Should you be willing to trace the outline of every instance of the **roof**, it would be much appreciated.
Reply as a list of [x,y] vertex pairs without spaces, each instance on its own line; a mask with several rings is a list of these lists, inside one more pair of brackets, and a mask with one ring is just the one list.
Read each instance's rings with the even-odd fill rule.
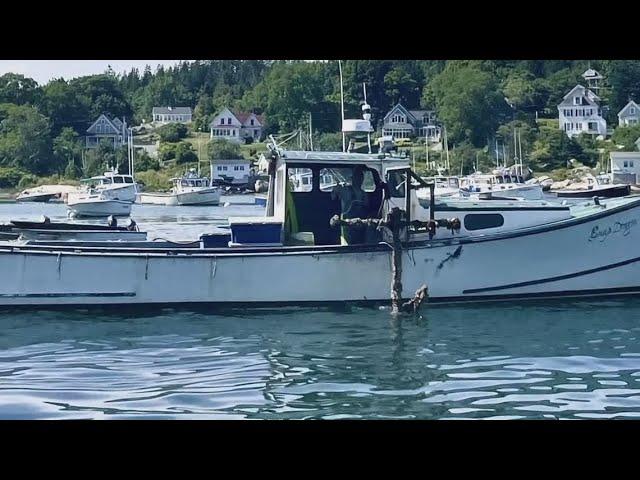
[[602,79],[603,77],[600,73],[593,69],[589,68],[589,69],[585,71],[582,75],[583,78],[588,79]]
[[610,157],[612,160],[616,160],[633,159],[640,158],[640,151],[638,152],[610,152]]
[[376,154],[348,153],[338,152],[306,151],[291,151],[282,151],[282,159],[287,162],[343,164],[346,163],[374,163],[379,164],[383,161],[386,163],[395,163],[402,166],[409,165],[410,157],[400,157],[396,156],[392,157],[388,156],[383,157]]
[[216,164],[250,164],[251,160],[246,159],[242,158],[244,159],[220,159],[212,160],[211,163]]
[[160,114],[182,114],[191,115],[192,111],[190,107],[153,107],[152,112],[153,115]]
[[598,106],[597,100],[598,102],[600,99],[597,95],[587,88],[581,85],[577,85],[563,97],[563,101],[557,107],[564,106],[573,106],[573,102],[569,98],[574,96],[577,90],[582,90],[581,94],[587,101],[589,105]]
[[627,112],[626,111],[629,107],[634,106],[636,109],[636,116],[640,111],[640,106],[637,104],[632,100],[630,100],[620,111],[618,114],[619,118],[620,117]]
[[[258,115],[252,112],[248,112],[233,110],[225,106],[220,112],[219,111],[209,125],[213,127],[223,126],[214,123],[215,119],[222,114],[226,110],[230,112],[243,126],[252,115],[254,115],[260,124],[261,127],[264,123],[264,119],[263,115]],[[233,127],[233,125],[227,125],[225,126]]]
[[[91,125],[86,132],[89,133],[94,134],[93,130],[97,123],[103,118],[106,120],[108,125],[110,125],[115,132],[113,133],[122,134],[122,129],[123,123],[117,118],[114,120],[118,120],[119,123],[116,123],[112,120],[108,118],[105,114],[101,114]],[[106,132],[102,132],[101,134],[106,134]]]

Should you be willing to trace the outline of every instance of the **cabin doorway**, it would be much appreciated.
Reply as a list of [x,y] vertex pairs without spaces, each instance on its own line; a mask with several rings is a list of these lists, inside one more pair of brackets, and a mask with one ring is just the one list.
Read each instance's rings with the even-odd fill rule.
[[[308,240],[312,235],[313,245],[339,245],[343,242],[340,228],[330,227],[330,220],[333,216],[343,214],[341,200],[332,194],[337,187],[351,187],[353,172],[357,165],[349,164],[328,165],[316,164],[289,164],[287,170],[288,188],[285,209],[285,241],[290,244],[303,237]],[[365,218],[380,218],[384,196],[383,185],[377,170],[360,165],[363,171],[362,189],[365,193],[367,201],[366,211],[361,211]]]

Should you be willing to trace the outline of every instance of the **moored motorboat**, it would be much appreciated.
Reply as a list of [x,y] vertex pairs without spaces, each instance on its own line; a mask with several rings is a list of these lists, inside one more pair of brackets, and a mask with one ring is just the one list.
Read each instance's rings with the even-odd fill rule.
[[208,178],[198,176],[194,169],[192,169],[181,177],[170,179],[173,183],[173,187],[170,193],[139,193],[137,199],[140,204],[152,204],[169,206],[184,205],[198,206],[203,205],[218,205],[220,200],[220,190],[216,187],[212,186]]
[[107,217],[111,215],[116,216],[130,216],[133,202],[109,198],[103,193],[93,193],[92,192],[74,195],[70,194],[67,200],[67,207],[71,216],[80,217]]
[[612,184],[609,177],[605,175],[596,177],[592,175],[588,175],[584,182],[572,184],[561,190],[552,190],[551,193],[554,193],[557,197],[564,198],[584,198],[599,197],[608,198],[623,197],[631,194],[631,187],[627,184]]
[[110,218],[107,225],[78,223],[52,222],[45,216],[42,221],[29,221],[13,220],[8,224],[0,226],[0,232],[5,232],[7,238],[11,233],[17,239],[23,240],[56,241],[143,241],[147,239],[147,232],[140,232],[136,223],[132,220],[125,226],[117,226],[115,219]]
[[44,185],[24,190],[16,197],[16,202],[24,203],[27,202],[39,202],[44,203],[52,201],[63,201],[63,198],[70,192],[77,191],[78,187],[67,185]]

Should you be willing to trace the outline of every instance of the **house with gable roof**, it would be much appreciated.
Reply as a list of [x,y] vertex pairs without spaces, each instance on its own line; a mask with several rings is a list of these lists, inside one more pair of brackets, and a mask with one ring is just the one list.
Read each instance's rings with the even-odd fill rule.
[[262,115],[257,115],[252,112],[244,112],[230,109],[226,107],[214,117],[209,126],[211,139],[223,139],[238,143],[244,142],[249,138],[253,141],[258,141],[262,135],[264,124],[264,119]]
[[192,121],[192,109],[189,107],[174,107],[169,106],[165,107],[153,107],[152,112],[152,121],[160,126],[168,123],[188,123]]
[[629,126],[638,125],[640,122],[640,106],[631,100],[618,112],[619,126]]
[[106,114],[101,114],[98,118],[86,131],[85,142],[86,148],[97,148],[103,140],[109,141],[113,144],[114,148],[118,148],[126,144],[126,133],[127,127],[124,118],[121,120],[118,118],[109,119]]
[[418,137],[424,139],[425,137],[431,142],[439,142],[442,134],[442,129],[437,119],[434,111],[426,110],[409,110],[399,103],[398,103],[383,117],[382,136],[393,136],[394,139]]
[[597,95],[587,88],[581,85],[578,85],[568,92],[564,97],[561,103],[557,106],[559,113],[559,128],[562,130],[570,137],[576,136],[582,133],[607,136],[607,124],[600,106],[600,99]]

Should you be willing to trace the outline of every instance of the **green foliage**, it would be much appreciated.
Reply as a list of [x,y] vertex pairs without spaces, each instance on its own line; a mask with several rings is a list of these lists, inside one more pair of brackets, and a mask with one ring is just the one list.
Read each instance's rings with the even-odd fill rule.
[[181,139],[185,138],[188,133],[188,127],[181,123],[169,123],[157,129],[156,132],[161,140],[165,142],[177,142]]
[[207,151],[209,160],[232,159],[242,159],[243,157],[240,146],[238,144],[222,139],[214,139],[209,142],[207,146]]
[[166,172],[151,170],[144,171],[136,172],[136,181],[143,185],[145,191],[156,191],[160,192],[169,190],[171,186],[170,179],[171,177]]
[[342,151],[342,133],[325,133],[317,136],[314,142],[314,149],[321,151]]
[[541,128],[539,136],[534,142],[531,157],[531,163],[530,167],[535,170],[547,170],[557,168],[566,167],[570,164],[570,160],[576,160],[583,162],[590,163],[590,159],[585,155],[581,146],[576,140],[568,137],[565,133],[558,129],[548,128]]
[[199,161],[197,155],[193,148],[192,144],[188,142],[181,142],[177,143],[161,143],[158,154],[159,159],[164,162],[176,160],[174,161],[178,164],[190,163]]
[[15,188],[18,184],[25,173],[16,168],[12,167],[4,167],[0,166],[0,188]]
[[161,169],[160,164],[158,160],[149,156],[145,150],[137,150],[134,159],[134,168],[136,173],[143,171],[152,170],[157,171]]
[[11,73],[6,73],[0,77],[0,103],[13,103],[18,105],[29,104],[35,104],[40,97],[41,93],[36,82],[32,79],[19,74]]
[[450,61],[441,73],[435,76],[427,86],[435,98],[436,105],[440,119],[446,126],[449,140],[455,142],[467,139],[476,146],[482,146],[508,113],[508,107],[501,92],[498,91],[496,78],[490,73],[481,70],[476,67],[456,64]]
[[624,151],[636,151],[637,147],[635,143],[640,137],[640,125],[636,125],[634,126],[620,126],[615,129],[612,137],[612,141],[614,145],[622,145]]
[[0,104],[0,166],[13,166],[37,174],[46,174],[57,170],[61,166],[52,160],[51,148],[50,125],[48,119],[38,112],[36,108],[30,105]]
[[20,179],[20,180],[17,185],[20,190],[23,190],[34,186],[37,185],[38,181],[38,177],[32,174],[24,174]]

